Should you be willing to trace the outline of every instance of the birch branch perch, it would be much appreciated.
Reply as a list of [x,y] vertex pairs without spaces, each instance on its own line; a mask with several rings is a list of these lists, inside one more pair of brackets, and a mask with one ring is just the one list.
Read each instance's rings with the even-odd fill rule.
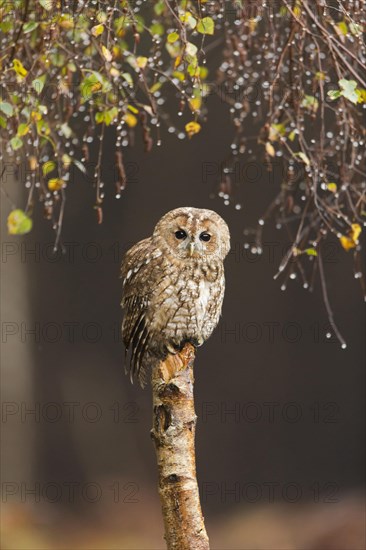
[[155,446],[158,466],[159,490],[162,506],[165,530],[165,537],[168,550],[209,550],[209,542],[204,523],[200,502],[196,473],[195,448],[195,436],[196,418],[193,391],[194,384],[193,369],[195,350],[191,344],[186,344],[182,351],[175,355],[169,354],[166,359],[153,368],[152,377],[153,399],[153,427],[151,433]]

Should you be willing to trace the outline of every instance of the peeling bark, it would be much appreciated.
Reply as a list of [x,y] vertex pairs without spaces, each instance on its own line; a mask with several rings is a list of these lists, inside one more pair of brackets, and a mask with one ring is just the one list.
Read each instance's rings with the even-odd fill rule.
[[165,529],[165,536],[168,550],[209,550],[209,543],[202,514],[196,475],[195,450],[194,441],[195,437],[196,417],[194,406],[193,388],[194,384],[193,365],[195,354],[194,347],[190,344],[186,344],[182,351],[175,355],[169,354],[166,359],[153,368],[152,377],[153,399],[153,426],[151,434],[155,444],[158,466],[159,486]]

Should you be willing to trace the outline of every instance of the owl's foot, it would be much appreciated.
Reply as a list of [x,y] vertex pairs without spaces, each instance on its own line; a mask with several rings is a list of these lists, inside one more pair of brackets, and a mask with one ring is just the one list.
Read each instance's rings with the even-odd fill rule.
[[204,343],[204,339],[201,337],[192,337],[190,338],[186,338],[183,340],[178,344],[173,342],[167,343],[165,347],[166,347],[167,352],[172,354],[174,355],[183,350],[184,347],[188,342],[196,348],[199,347]]
[[204,342],[204,339],[202,337],[198,337],[196,338],[191,338],[187,341],[190,343],[196,348],[202,346]]

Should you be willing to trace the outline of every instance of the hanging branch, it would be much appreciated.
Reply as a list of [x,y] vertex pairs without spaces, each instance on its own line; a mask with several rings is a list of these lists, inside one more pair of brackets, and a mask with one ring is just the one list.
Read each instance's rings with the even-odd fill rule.
[[165,537],[168,550],[209,550],[209,543],[204,524],[204,520],[201,509],[196,474],[195,449],[195,438],[196,416],[194,408],[193,383],[193,365],[195,354],[194,347],[190,344],[186,344],[182,351],[174,355],[169,354],[166,359],[153,368],[152,377],[153,401],[153,427],[151,433],[155,446],[158,466],[159,486],[165,529]]

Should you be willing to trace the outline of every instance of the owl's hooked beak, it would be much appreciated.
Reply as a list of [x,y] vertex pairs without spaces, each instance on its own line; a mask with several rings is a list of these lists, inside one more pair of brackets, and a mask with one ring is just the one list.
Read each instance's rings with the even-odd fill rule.
[[190,242],[189,245],[189,256],[192,257],[195,251],[195,244],[194,242]]

